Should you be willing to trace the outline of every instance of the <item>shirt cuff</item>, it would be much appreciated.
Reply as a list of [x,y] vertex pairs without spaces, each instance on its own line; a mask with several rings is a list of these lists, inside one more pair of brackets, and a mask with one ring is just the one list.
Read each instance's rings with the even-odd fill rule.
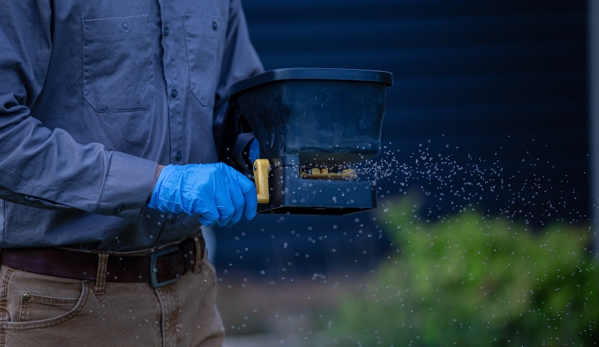
[[152,186],[157,166],[156,162],[119,152],[113,152],[113,153],[98,206],[95,212],[102,215],[112,215],[131,220],[135,219],[139,214],[145,205]]

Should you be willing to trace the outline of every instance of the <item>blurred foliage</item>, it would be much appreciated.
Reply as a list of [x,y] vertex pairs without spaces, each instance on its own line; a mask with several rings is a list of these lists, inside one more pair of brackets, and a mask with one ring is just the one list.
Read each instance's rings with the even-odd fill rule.
[[429,223],[420,220],[417,215],[417,204],[407,199],[393,202],[392,208],[386,209],[379,216],[394,244],[399,246],[397,253],[389,257],[369,280],[364,291],[343,298],[337,315],[330,327],[336,337],[336,345],[347,346],[525,346],[593,346],[599,339],[598,323],[599,319],[599,272],[596,261],[586,248],[591,243],[588,228],[556,224],[534,232],[526,225],[499,218],[491,219],[471,211]]

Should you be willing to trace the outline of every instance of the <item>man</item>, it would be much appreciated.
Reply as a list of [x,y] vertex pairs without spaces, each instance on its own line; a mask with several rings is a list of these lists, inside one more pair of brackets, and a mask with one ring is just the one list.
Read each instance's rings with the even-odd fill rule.
[[110,0],[98,1],[0,0],[0,233],[0,346],[220,346],[224,335],[215,302],[216,280],[212,266],[208,263],[200,230],[201,224],[227,226],[256,214],[256,194],[252,182],[225,164],[217,162],[212,122],[226,112],[230,84],[262,71],[261,64],[250,42],[240,0]]

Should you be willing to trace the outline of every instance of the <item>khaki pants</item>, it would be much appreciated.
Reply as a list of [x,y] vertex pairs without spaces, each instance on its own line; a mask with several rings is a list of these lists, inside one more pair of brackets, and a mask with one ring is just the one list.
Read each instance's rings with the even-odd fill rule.
[[[190,271],[173,284],[154,289],[147,283],[125,283],[84,281],[35,274],[14,269],[4,266],[0,269],[0,346],[18,347],[33,346],[71,346],[76,347],[113,346],[192,346],[213,347],[222,346],[224,335],[220,316],[215,306],[216,294],[216,280],[213,266],[201,255],[207,252],[199,252],[194,271]],[[196,248],[201,244],[196,239]]]

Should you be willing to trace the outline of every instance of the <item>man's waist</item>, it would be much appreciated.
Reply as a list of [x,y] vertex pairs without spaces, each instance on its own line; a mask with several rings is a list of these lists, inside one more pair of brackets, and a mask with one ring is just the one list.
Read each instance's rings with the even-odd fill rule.
[[[19,270],[46,275],[91,281],[95,281],[99,276],[105,277],[106,282],[148,282],[154,287],[159,287],[177,280],[194,266],[199,252],[200,260],[203,256],[205,242],[200,234],[192,238],[187,238],[181,242],[169,244],[159,247],[131,252],[111,252],[85,251],[63,248],[12,248],[2,249],[0,253],[0,264]],[[105,272],[100,275],[100,271]]]

